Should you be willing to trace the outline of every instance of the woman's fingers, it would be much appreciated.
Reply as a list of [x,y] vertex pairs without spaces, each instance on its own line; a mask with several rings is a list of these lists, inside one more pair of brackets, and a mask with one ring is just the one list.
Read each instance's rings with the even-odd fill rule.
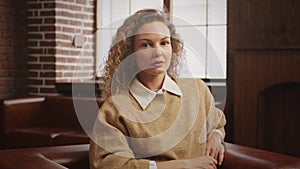
[[217,165],[221,166],[220,165],[222,164],[224,157],[224,152],[225,150],[223,145],[221,144],[214,144],[212,145],[208,145],[206,149],[205,155],[208,156],[209,156],[215,159],[216,160],[218,160],[216,164]]
[[224,146],[222,146],[222,150],[219,152],[218,161],[218,165],[221,166],[223,162],[225,149],[224,150]]

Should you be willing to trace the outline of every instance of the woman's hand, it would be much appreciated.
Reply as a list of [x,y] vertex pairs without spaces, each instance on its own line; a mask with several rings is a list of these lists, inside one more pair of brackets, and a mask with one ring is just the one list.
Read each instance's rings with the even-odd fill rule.
[[160,169],[171,169],[169,168],[176,169],[217,169],[216,164],[217,166],[217,159],[216,161],[213,157],[207,156],[203,156],[201,157],[197,157],[192,159],[178,160],[174,160],[161,162],[157,162],[157,168]]
[[185,168],[190,169],[216,169],[217,167],[216,168],[217,162],[217,160],[216,160],[210,156],[202,156],[204,157],[199,157],[188,160],[186,160],[186,165],[187,167]]
[[223,139],[221,134],[215,131],[211,133],[211,134],[206,142],[206,150],[205,155],[212,157],[219,162],[217,164],[220,166],[222,164],[224,157],[224,153],[225,149],[222,143],[222,141]]

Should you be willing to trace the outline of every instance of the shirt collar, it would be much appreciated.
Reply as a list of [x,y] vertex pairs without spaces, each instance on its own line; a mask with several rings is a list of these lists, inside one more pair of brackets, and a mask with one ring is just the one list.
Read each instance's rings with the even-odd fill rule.
[[152,91],[146,87],[136,78],[134,78],[130,85],[129,90],[130,92],[137,101],[142,108],[143,110],[150,104],[157,94],[161,94],[164,92],[162,91],[167,91],[176,95],[181,96],[182,94],[182,93],[179,87],[176,83],[176,82],[171,79],[168,75],[166,75],[163,82],[162,88],[158,91],[156,92]]

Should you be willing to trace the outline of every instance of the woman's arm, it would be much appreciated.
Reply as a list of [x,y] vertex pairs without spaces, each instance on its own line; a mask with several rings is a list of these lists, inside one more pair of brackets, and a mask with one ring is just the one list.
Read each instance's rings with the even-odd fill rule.
[[204,93],[206,113],[206,131],[207,136],[205,154],[206,155],[210,156],[217,160],[219,167],[222,163],[224,158],[224,152],[225,150],[223,145],[225,134],[225,132],[224,127],[226,123],[226,119],[224,113],[219,109],[215,107],[215,104],[213,96],[211,92],[205,83],[201,80],[199,80],[199,84],[200,88],[204,89]]

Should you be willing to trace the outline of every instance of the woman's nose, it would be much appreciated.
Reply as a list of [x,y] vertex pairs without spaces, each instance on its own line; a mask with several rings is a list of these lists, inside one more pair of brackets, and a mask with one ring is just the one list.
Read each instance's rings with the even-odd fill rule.
[[153,57],[159,57],[163,55],[162,49],[156,47],[153,49],[152,56]]

